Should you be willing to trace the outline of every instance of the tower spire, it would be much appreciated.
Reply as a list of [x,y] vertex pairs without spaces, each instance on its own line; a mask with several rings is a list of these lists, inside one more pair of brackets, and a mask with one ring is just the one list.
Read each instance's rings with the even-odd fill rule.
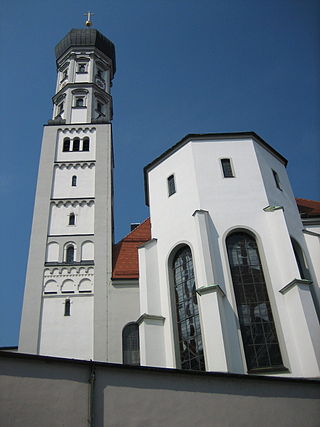
[[87,20],[86,18],[85,26],[88,27],[92,26],[92,24],[91,17],[95,14],[91,12],[88,12],[83,15],[86,16]]

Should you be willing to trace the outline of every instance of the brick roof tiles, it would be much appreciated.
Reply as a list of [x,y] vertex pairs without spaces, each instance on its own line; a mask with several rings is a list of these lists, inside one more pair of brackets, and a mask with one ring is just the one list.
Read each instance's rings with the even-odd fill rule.
[[318,201],[311,200],[300,198],[296,198],[296,202],[301,216],[303,218],[313,217],[320,216],[320,202]]
[[112,279],[139,279],[138,249],[138,247],[151,239],[151,228],[150,217],[138,226],[119,242],[113,246],[113,270]]

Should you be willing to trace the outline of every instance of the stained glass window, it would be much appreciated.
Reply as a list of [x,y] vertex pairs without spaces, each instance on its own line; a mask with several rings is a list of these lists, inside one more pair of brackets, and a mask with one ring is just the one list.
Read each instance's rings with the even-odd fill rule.
[[175,301],[177,322],[179,342],[180,361],[182,369],[199,370],[205,370],[204,354],[202,340],[198,305],[197,298],[191,251],[189,247],[185,246],[178,251],[173,260],[173,267],[175,291]]
[[123,329],[122,337],[123,347],[123,363],[131,365],[140,365],[139,337],[139,327],[137,323],[128,323]]
[[283,367],[282,359],[272,312],[256,241],[252,236],[244,232],[237,232],[230,235],[227,239],[227,245],[234,290],[238,312],[241,332],[248,371],[257,369],[274,368]]

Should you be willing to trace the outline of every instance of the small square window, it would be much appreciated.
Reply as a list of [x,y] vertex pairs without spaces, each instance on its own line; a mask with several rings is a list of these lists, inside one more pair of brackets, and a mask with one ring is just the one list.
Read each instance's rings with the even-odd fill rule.
[[277,172],[273,170],[272,171],[275,182],[277,188],[281,190],[282,190],[279,177]]
[[170,196],[176,192],[175,186],[175,182],[174,175],[172,175],[167,178],[168,188],[168,195]]
[[86,73],[86,64],[84,63],[79,63],[78,66],[78,73]]
[[223,174],[225,178],[229,178],[234,177],[234,176],[231,164],[231,160],[227,158],[223,159],[221,159],[221,164],[223,172]]
[[75,102],[75,107],[79,108],[84,107],[84,98],[82,97],[76,97]]

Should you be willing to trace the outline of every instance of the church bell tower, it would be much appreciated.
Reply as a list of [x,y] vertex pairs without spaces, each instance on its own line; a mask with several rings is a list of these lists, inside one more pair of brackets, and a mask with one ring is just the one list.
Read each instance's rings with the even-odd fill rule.
[[115,49],[113,43],[95,29],[89,26],[82,29],[72,29],[56,46],[57,79],[56,90],[53,99],[53,116],[44,127],[26,279],[19,345],[19,352],[83,359],[108,360],[107,314],[108,308],[108,286],[110,281],[112,266],[113,223],[112,148],[112,99],[110,91],[115,71]]

